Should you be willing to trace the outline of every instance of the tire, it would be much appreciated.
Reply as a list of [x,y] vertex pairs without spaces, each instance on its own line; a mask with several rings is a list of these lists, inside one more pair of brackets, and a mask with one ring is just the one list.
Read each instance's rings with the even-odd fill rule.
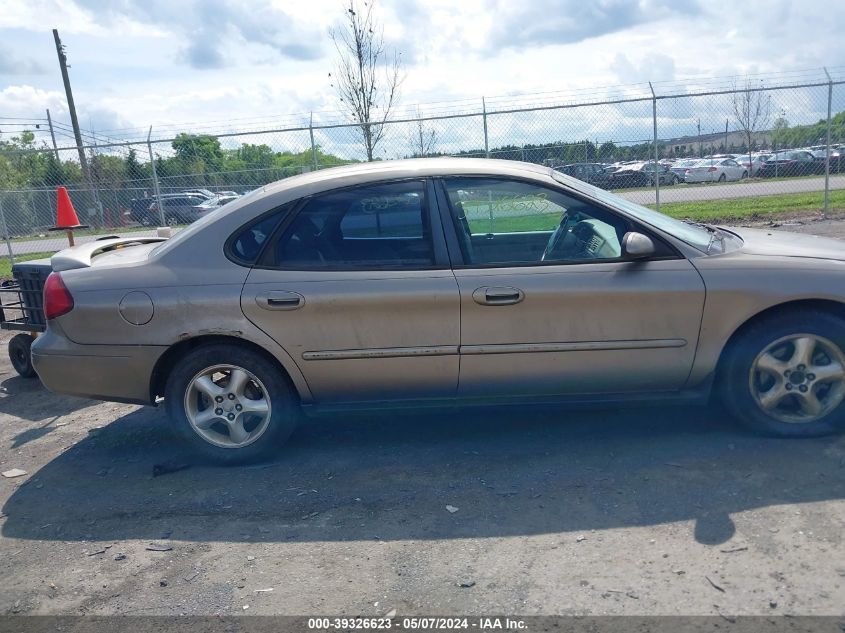
[[21,333],[16,335],[9,341],[8,350],[10,360],[14,368],[19,375],[26,378],[33,378],[37,376],[32,364],[31,357],[31,346],[34,339],[28,334]]
[[674,186],[674,185],[678,185],[680,183],[680,179],[676,176],[673,176],[672,180],[670,184]]
[[726,180],[726,176],[724,173],[719,176],[718,181],[720,183],[724,183]]
[[741,176],[740,180],[743,180],[748,178],[748,172],[746,171],[744,171]]
[[[812,437],[825,435],[845,429],[845,388],[845,370],[841,380],[827,381],[833,371],[833,362],[845,369],[845,321],[827,312],[805,309],[778,313],[754,322],[730,345],[720,367],[718,384],[724,404],[734,417],[750,429],[767,435],[779,437]],[[817,416],[810,416],[801,403],[805,399],[814,400],[822,406]],[[802,347],[810,350],[810,356],[802,355],[798,346],[803,339],[813,343]],[[763,400],[777,405],[768,409],[764,408]],[[807,366],[799,361],[802,357],[812,359]],[[760,364],[769,365],[768,369],[760,370]],[[829,376],[823,379],[822,371]],[[814,367],[819,375],[812,372]]]
[[[202,459],[219,464],[241,464],[262,460],[278,450],[296,428],[300,413],[297,396],[278,367],[262,354],[234,344],[212,344],[195,348],[176,363],[168,378],[165,391],[165,408],[176,432]],[[227,391],[235,371],[245,372],[239,375],[241,387]],[[249,410],[258,409],[261,402],[265,403],[266,414]],[[212,400],[209,393],[221,398],[217,403]],[[229,394],[239,394],[230,399]]]

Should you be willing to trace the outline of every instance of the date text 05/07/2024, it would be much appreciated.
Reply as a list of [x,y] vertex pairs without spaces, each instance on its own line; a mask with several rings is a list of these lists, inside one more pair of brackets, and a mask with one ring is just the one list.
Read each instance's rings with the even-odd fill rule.
[[308,618],[307,627],[309,631],[366,630],[388,630],[392,629],[413,631],[420,630],[427,631],[448,630],[507,631],[522,631],[528,628],[525,621],[517,618],[503,617],[489,617],[479,616],[470,618],[466,617],[397,617],[322,617]]

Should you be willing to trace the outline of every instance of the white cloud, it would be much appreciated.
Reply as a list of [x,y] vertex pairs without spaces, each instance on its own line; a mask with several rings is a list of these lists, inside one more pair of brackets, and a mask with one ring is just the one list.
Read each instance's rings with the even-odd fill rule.
[[[533,101],[567,101],[647,94],[650,80],[659,91],[712,87],[714,78],[749,72],[780,72],[845,64],[839,25],[845,21],[845,5],[805,3],[799,7],[787,0],[732,3],[718,0],[671,4],[663,0],[574,2],[543,0],[519,3],[508,0],[382,0],[377,4],[387,43],[404,52],[408,74],[402,90],[404,108],[413,111],[420,102],[424,112],[442,112],[444,108],[479,111],[483,94],[492,108]],[[0,16],[0,42],[20,60],[48,70],[46,75],[20,77],[0,72],[0,110],[13,116],[41,116],[46,106],[61,120],[66,111],[46,14],[59,27],[71,61],[74,92],[83,126],[108,126],[111,136],[145,137],[150,123],[160,131],[252,129],[308,120],[303,111],[335,111],[339,105],[326,77],[334,65],[328,30],[340,20],[346,0],[264,0],[259,4],[238,0],[189,1],[155,0],[120,0],[107,4],[93,0],[23,0],[8,2]],[[645,137],[650,133],[649,104],[564,111],[490,121],[495,141],[537,142],[559,138]],[[725,120],[726,101],[667,104],[661,116],[668,128],[688,129],[701,117]],[[443,147],[483,146],[478,118],[433,123]],[[816,94],[774,93],[773,106],[787,109],[790,122],[817,114]],[[353,147],[355,131],[321,132],[317,142]],[[401,155],[407,130],[397,131],[388,151]],[[337,115],[317,114],[316,119],[338,119]],[[294,146],[302,143],[300,136],[290,135]],[[425,105],[455,99],[462,103]]]

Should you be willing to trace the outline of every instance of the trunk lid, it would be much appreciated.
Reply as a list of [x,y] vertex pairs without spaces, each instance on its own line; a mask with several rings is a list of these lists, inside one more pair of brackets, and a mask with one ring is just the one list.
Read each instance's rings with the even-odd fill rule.
[[147,259],[150,251],[158,244],[167,239],[162,237],[114,237],[92,241],[62,250],[53,255],[51,259],[52,269],[57,272],[95,266],[138,262]]

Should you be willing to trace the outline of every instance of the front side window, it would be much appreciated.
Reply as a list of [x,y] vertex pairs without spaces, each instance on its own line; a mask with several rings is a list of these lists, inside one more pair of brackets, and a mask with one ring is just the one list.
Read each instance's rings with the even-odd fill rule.
[[444,179],[465,263],[469,265],[497,265],[539,263],[572,263],[622,259],[622,238],[630,228],[628,221],[602,208],[552,189],[520,181],[469,177]]
[[273,266],[288,269],[337,269],[424,268],[434,265],[433,250],[423,181],[381,183],[347,189],[317,196],[305,204],[275,246]]

